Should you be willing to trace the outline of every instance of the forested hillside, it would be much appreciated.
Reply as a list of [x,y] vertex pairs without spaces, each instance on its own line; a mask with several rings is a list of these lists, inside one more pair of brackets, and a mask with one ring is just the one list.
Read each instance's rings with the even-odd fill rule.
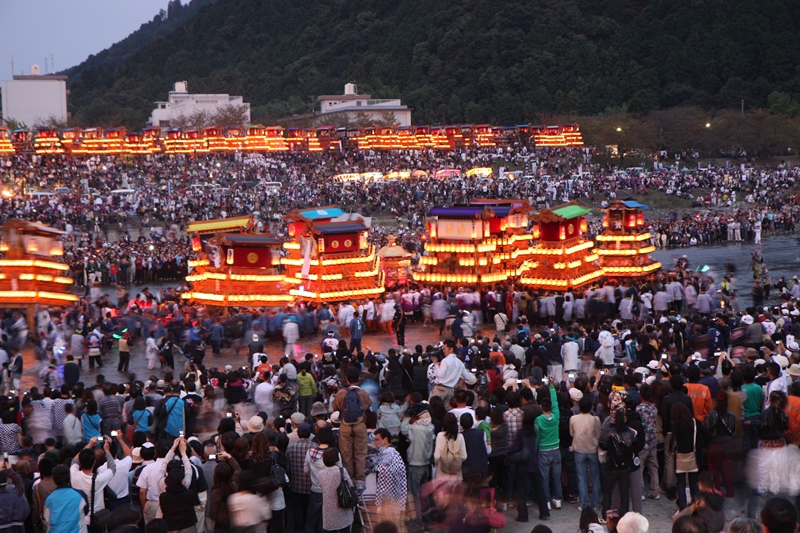
[[683,104],[713,108],[767,107],[769,94],[779,90],[791,96],[800,93],[800,2],[789,0],[689,0],[425,0],[220,0],[204,7],[166,35],[154,39],[120,62],[99,62],[71,73],[70,109],[81,124],[142,126],[152,109],[152,101],[165,98],[175,80],[188,80],[190,92],[218,92],[241,95],[253,106],[253,120],[269,123],[280,117],[313,110],[315,95],[341,93],[345,82],[356,82],[360,92],[382,98],[399,97],[414,110],[414,123],[483,122],[501,123],[534,122],[549,113],[584,115],[623,109],[635,113]]

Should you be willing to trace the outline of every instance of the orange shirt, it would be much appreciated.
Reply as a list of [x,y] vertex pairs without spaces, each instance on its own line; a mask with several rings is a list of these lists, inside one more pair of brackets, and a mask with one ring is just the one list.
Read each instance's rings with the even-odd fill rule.
[[793,444],[800,444],[800,397],[794,396],[789,396],[785,410],[788,416],[788,429],[785,433],[788,441]]
[[703,423],[708,413],[713,409],[711,394],[709,388],[705,385],[698,383],[686,383],[687,393],[692,402],[695,418],[699,421]]

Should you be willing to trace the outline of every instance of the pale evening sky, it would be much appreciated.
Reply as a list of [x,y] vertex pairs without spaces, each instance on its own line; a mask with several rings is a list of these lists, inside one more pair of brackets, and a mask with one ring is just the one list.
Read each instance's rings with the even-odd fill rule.
[[[128,36],[142,24],[152,19],[162,9],[167,10],[168,0],[0,0],[0,80],[11,79],[11,59],[13,55],[14,75],[30,74],[30,65],[38,64],[42,74],[54,71],[50,64],[52,55],[56,72],[79,64],[92,54],[96,54]],[[47,60],[47,71],[45,67],[45,56]]]

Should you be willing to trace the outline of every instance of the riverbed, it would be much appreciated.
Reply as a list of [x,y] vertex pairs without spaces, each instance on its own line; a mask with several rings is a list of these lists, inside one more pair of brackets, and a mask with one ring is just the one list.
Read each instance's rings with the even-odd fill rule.
[[[794,235],[780,235],[764,238],[761,247],[748,243],[658,250],[650,255],[663,263],[663,269],[672,270],[678,259],[685,255],[692,270],[709,266],[707,274],[712,276],[718,287],[726,269],[728,259],[732,260],[736,268],[736,285],[741,306],[751,305],[752,273],[752,253],[759,247],[765,264],[768,268],[774,286],[780,276],[785,276],[788,281],[795,275],[800,276],[800,240]],[[774,291],[771,291],[771,301],[775,303]]]

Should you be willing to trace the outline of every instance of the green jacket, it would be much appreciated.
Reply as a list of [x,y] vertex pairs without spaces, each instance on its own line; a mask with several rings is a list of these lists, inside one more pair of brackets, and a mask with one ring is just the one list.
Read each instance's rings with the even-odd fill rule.
[[560,412],[555,387],[551,384],[549,387],[552,406],[552,412],[548,415],[540,415],[535,420],[537,443],[539,451],[547,451],[559,448],[560,444],[559,435]]
[[302,373],[298,373],[297,377],[297,381],[299,389],[299,396],[314,396],[317,392],[317,387],[315,379],[312,374],[308,373],[304,375]]

